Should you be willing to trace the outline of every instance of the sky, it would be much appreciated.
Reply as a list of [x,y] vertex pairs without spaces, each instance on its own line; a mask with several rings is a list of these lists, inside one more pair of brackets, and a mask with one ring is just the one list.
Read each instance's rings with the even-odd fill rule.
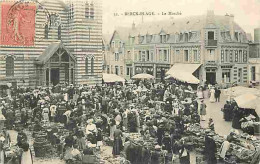
[[[254,28],[260,28],[260,0],[102,0],[103,12],[103,34],[112,33],[115,27],[124,26],[128,27],[132,25],[132,23],[138,24],[142,22],[147,22],[166,19],[171,20],[188,16],[197,15],[202,15],[207,13],[207,10],[214,10],[215,15],[233,14],[235,22],[239,24],[245,31],[245,32],[253,34]],[[152,16],[125,16],[124,13],[126,12],[153,12],[156,14]],[[168,12],[176,13],[180,11],[181,15],[168,15]],[[162,12],[166,13],[166,15],[161,15]],[[116,13],[120,16],[115,16]]]

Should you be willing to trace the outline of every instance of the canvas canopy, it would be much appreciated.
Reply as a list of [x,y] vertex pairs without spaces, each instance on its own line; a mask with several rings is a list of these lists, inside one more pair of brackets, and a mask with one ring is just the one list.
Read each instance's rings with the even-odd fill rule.
[[233,87],[230,88],[224,90],[226,91],[224,93],[229,96],[231,97],[235,97],[246,94],[249,93],[247,94],[252,94],[260,96],[260,90],[256,88],[250,88],[242,86],[237,86]]
[[175,78],[177,80],[185,82],[192,84],[199,84],[200,82],[200,80],[196,78],[193,74],[201,65],[202,64],[176,64],[172,66],[169,71],[166,72],[166,75],[169,75],[165,78],[167,79],[171,78]]
[[103,73],[102,76],[103,74],[103,79],[105,83],[122,82],[125,82],[125,79],[122,77],[115,74],[111,74]]
[[153,76],[149,74],[141,73],[143,74],[137,74],[132,77],[132,79],[154,79],[154,76]]

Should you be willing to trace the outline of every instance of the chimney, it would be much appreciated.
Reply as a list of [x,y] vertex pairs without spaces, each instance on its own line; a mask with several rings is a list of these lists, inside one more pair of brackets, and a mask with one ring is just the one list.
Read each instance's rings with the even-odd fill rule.
[[135,23],[133,22],[132,26],[132,30],[136,29],[135,28]]
[[235,33],[234,28],[234,16],[235,15],[231,14],[229,16],[229,26],[231,39],[233,42],[234,38],[234,34],[235,36],[234,31]]
[[260,28],[256,28],[255,30],[254,28],[254,42],[256,43],[260,43]]

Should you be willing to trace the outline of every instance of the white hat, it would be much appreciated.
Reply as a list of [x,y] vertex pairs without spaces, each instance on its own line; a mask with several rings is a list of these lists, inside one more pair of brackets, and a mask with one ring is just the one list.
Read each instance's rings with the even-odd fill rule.
[[155,150],[157,150],[161,149],[161,146],[160,145],[156,145],[155,148]]

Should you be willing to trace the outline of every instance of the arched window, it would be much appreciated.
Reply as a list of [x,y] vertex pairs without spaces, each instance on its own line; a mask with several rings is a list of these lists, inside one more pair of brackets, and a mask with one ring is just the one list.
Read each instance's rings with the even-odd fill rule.
[[88,74],[88,58],[86,56],[85,61],[85,73]]
[[55,54],[50,58],[50,62],[59,62],[59,56],[56,54]]
[[6,76],[14,76],[14,58],[10,56],[9,55],[6,59]]
[[74,6],[72,2],[69,6],[69,18],[70,20],[73,19],[74,15]]
[[94,74],[94,57],[92,57],[91,60],[91,74]]
[[89,3],[87,1],[85,4],[85,18],[87,18],[88,19],[90,14],[89,5]]
[[93,2],[91,2],[90,7],[90,14],[89,18],[92,19],[94,19],[94,6]]
[[47,23],[45,26],[44,37],[46,39],[48,39],[48,33],[49,31]]
[[61,57],[61,61],[65,62],[69,62],[69,55],[65,52]]
[[61,40],[61,25],[59,25],[58,28],[58,40]]

